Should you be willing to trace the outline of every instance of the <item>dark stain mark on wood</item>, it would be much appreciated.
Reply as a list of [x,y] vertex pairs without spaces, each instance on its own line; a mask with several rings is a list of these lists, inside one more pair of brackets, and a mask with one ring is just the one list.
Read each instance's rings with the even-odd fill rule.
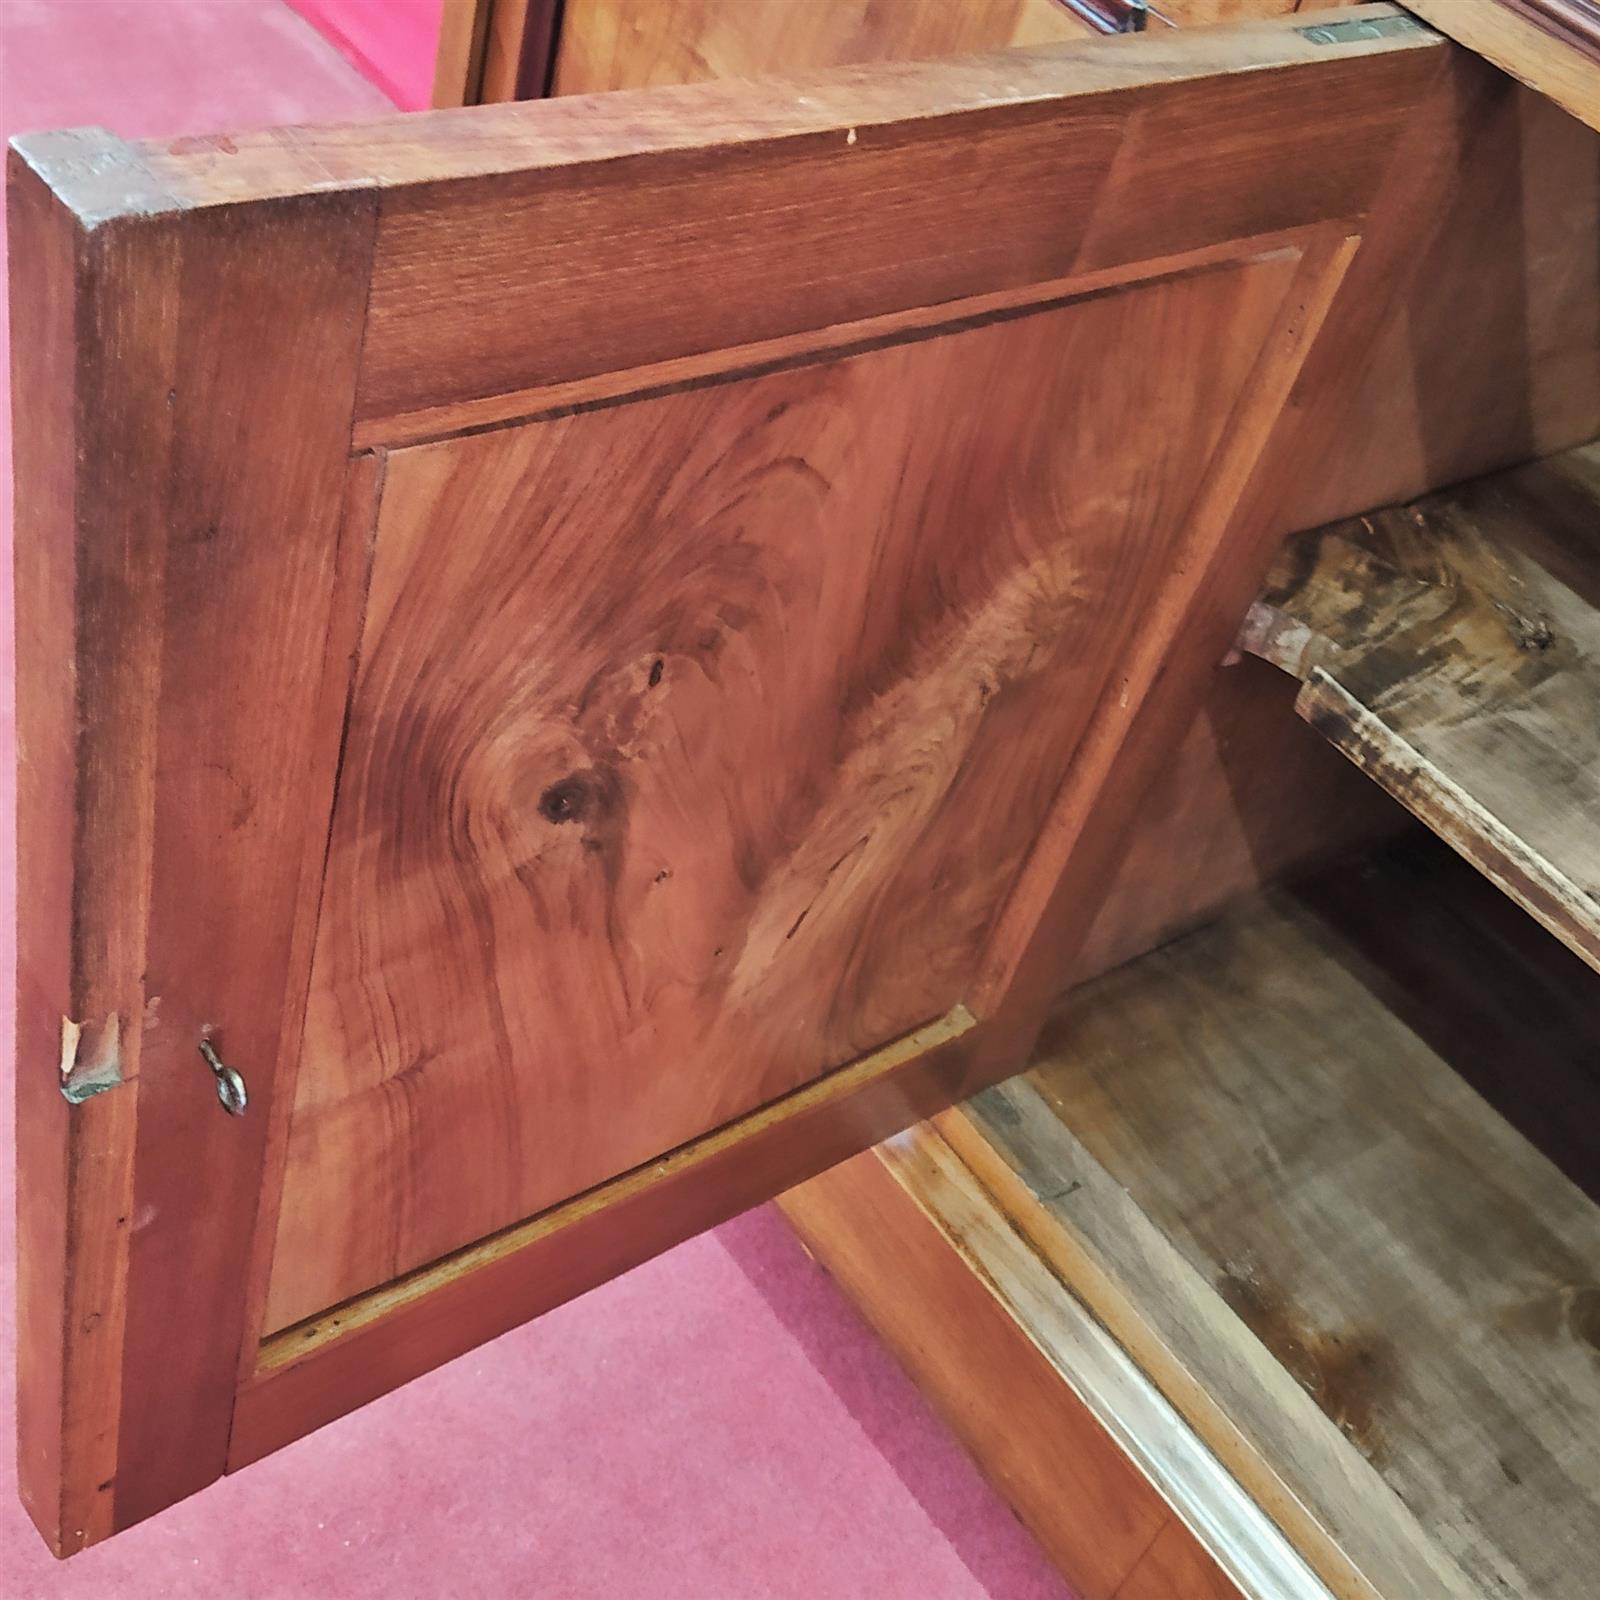
[[1368,1330],[1323,1330],[1307,1326],[1287,1297],[1264,1281],[1259,1271],[1251,1265],[1232,1265],[1220,1271],[1216,1285],[1225,1302],[1370,1462],[1381,1465],[1387,1450],[1378,1417],[1394,1382],[1395,1368],[1392,1346],[1384,1335]]

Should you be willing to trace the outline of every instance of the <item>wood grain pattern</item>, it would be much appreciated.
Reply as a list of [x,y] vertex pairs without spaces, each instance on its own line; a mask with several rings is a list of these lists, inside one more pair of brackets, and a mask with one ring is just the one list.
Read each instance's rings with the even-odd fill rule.
[[[633,1205],[610,1207],[606,1188],[597,1191],[582,1237],[603,1253],[546,1279],[547,1262],[570,1262],[567,1251],[581,1248],[570,1231],[552,1235],[558,1242],[507,1253],[482,1273],[467,1268],[428,1293],[392,1306],[364,1332],[318,1344],[306,1358],[265,1371],[242,1393],[237,1460],[246,1460],[488,1335],[524,1315],[604,1276],[631,1259],[635,1238],[618,1219],[636,1216]],[[1192,592],[1189,561],[1214,571],[1211,541],[1231,536],[1233,499],[1254,468],[1253,453],[1317,331],[1350,255],[1339,227],[1325,231],[1301,267],[1263,359],[1262,380],[1245,411],[1229,420],[1230,444],[1201,518],[1189,528],[1190,548],[1150,612],[1152,664],[1184,625],[1184,597]],[[1450,141],[1421,138],[1404,146],[1403,176],[1382,200],[1383,213],[1393,219],[1361,280],[1368,291],[1352,298],[1361,311],[1347,326],[1348,337],[1359,340],[1405,280],[1396,258],[1428,209],[1423,200],[1436,146],[1451,154]],[[972,1087],[1010,1071],[1036,1025],[1019,1005],[993,1030],[979,1026],[962,1046],[961,1080]],[[1145,701],[1114,693],[1102,707],[1103,735],[1080,779],[1080,794],[1092,793],[1102,762],[1119,750],[1123,729]],[[1237,618],[1217,610],[1184,648],[1197,664],[1219,660]],[[1433,115],[1455,116],[1454,80],[1434,79],[1408,111],[1390,108],[1431,128]],[[683,1200],[703,1225],[720,1215],[718,1194],[689,1186]],[[1187,714],[1169,683],[1163,688],[1160,737],[1170,738]],[[1348,348],[1323,368],[1324,382],[1340,382],[1361,363]],[[1236,573],[1241,611],[1256,578],[1244,571]],[[267,1352],[296,1335],[290,1329],[267,1344]],[[1428,156],[1414,167],[1409,153],[1414,147]],[[664,1229],[647,1250],[675,1235]],[[850,1148],[834,1144],[835,1160]],[[815,1168],[798,1167],[791,1181]]]
[[[985,1041],[1002,1056],[1029,1049],[1063,971],[1073,970],[1090,927],[1081,908],[1100,904],[1132,838],[1127,822],[1169,757],[1177,729],[1190,725],[1251,597],[1241,591],[1251,572],[1264,570],[1282,536],[1284,507],[1293,503],[1301,463],[1341,427],[1372,359],[1374,337],[1411,286],[1411,275],[1443,225],[1449,199],[1439,181],[1456,169],[1461,129],[1473,127],[1487,80],[1482,63],[1452,57],[1430,95],[1421,101],[1379,189],[1360,249],[1347,269],[1307,283],[1303,327],[1291,331],[1311,343],[1285,391],[1257,395],[1262,409],[1250,424],[1265,431],[1259,454],[1235,461],[1208,486],[1208,504],[1195,512],[1198,525],[1214,519],[1227,534],[1180,560],[1141,658],[1132,663],[1117,704],[1086,737],[1083,769],[1096,771],[1096,783],[1067,783],[1039,843],[1041,870],[1020,882],[992,939],[984,982],[973,996],[973,1008],[989,1022]],[[1161,716],[1143,714],[1147,696],[1158,696]]]
[[[181,218],[144,196],[118,142],[94,133],[27,139],[12,160],[16,234],[22,277],[14,368],[19,394],[17,585],[29,608],[19,673],[20,854],[28,861],[21,904],[19,1112],[25,1173],[57,1180],[23,1190],[24,1308],[22,1475],[30,1508],[51,1546],[66,1553],[206,1483],[223,1468],[248,1287],[248,1251],[239,1242],[256,1205],[263,1118],[225,1118],[196,1047],[206,1032],[244,1070],[259,1111],[269,1108],[277,1062],[297,1045],[299,985],[290,958],[304,885],[315,882],[338,745],[327,729],[320,668],[334,600],[339,506],[374,207],[342,195]],[[121,1085],[72,1108],[59,1095],[64,1022],[117,1038]],[[46,190],[103,191],[132,213],[91,226]]]
[[454,108],[479,103],[486,40],[493,0],[442,0],[431,104],[435,108]]
[[1591,0],[1422,0],[1411,8],[1451,36],[1526,83],[1593,128],[1600,129],[1600,7]]
[[[1362,213],[1407,113],[1437,80],[1447,49],[1432,30],[1319,46],[1283,21],[1138,38],[1102,39],[920,64],[888,64],[756,83],[725,81],[417,115],[366,124],[148,142],[126,148],[124,186],[109,198],[100,180],[82,173],[63,191],[74,205],[126,204],[126,185],[193,210],[304,193],[378,190],[380,223],[362,367],[364,445],[417,411],[441,433],[487,421],[539,411],[537,393],[565,381],[807,332],[825,345],[829,328],[935,304],[1117,271],[1143,277],[1155,256],[1181,257]],[[1110,158],[1150,120],[1135,168]],[[1318,130],[1336,120],[1344,136],[1331,144]],[[1398,8],[1373,4],[1362,13],[1392,19]],[[520,412],[504,398],[527,391]]]
[[282,1327],[444,1254],[713,1128],[951,1007],[971,989],[994,911],[1018,875],[1092,711],[1172,558],[1172,546],[1299,266],[1289,253],[767,377],[636,402],[390,456],[330,853],[268,1327]]
[[[18,369],[71,392],[30,414],[71,426],[24,443],[19,592],[41,597],[29,648],[70,637],[73,670],[37,666],[22,728],[41,897],[24,940],[23,1039],[48,1045],[49,1091],[31,1075],[23,1126],[41,1129],[28,1235],[42,1251],[25,1363],[35,1505],[57,1544],[87,1541],[199,1485],[222,1463],[233,1373],[259,1313],[263,1246],[243,1240],[258,1193],[271,1210],[280,1093],[297,1063],[319,879],[367,549],[361,499],[406,451],[350,462],[354,389],[386,363],[457,428],[468,406],[598,378],[613,386],[568,414],[415,453],[419,486],[452,451],[505,470],[492,516],[507,517],[544,440],[613,441],[612,417],[699,416],[759,389],[820,399],[738,425],[796,438],[845,384],[919,484],[946,539],[894,604],[929,624],[864,666],[866,694],[833,717],[848,750],[893,754],[894,720],[873,732],[874,699],[971,731],[970,679],[920,700],[963,627],[994,645],[1006,605],[1068,593],[1063,549],[1035,530],[1075,527],[1109,485],[1128,546],[1099,529],[1103,609],[1083,630],[1117,647],[1071,685],[1093,699],[1071,767],[976,989],[992,1019],[814,1104],[802,1088],[768,1121],[737,1116],[741,1089],[682,1080],[697,1117],[735,1117],[684,1148],[712,1154],[674,1165],[658,1145],[554,1226],[560,1206],[497,1237],[527,1244],[482,1262],[469,1247],[437,1284],[247,1381],[230,1459],[245,1459],[559,1299],[1013,1067],[1114,867],[1123,819],[1199,700],[1259,574],[1306,440],[1328,434],[1383,313],[1436,224],[1434,188],[1483,76],[1426,31],[1353,47],[1314,47],[1288,26],[1124,48],[1116,43],[793,82],[786,91],[721,84],[325,130],[127,145],[93,133],[27,140],[24,162],[51,192],[24,209],[18,248],[42,261],[41,316],[19,318]],[[1042,441],[1099,438],[1083,397],[1106,389],[1116,419],[1154,362],[1116,362],[1189,297],[1284,273],[1254,341],[1167,330],[1212,386],[1238,366],[1232,404],[1196,386],[1177,431],[1158,439],[1137,415],[1065,488]],[[948,354],[1026,329],[1014,312],[1118,329],[1079,389],[1033,347],[1005,379],[1042,402],[1009,439],[916,380],[962,375]],[[584,517],[631,555],[650,551],[651,492],[673,480],[588,448],[565,487],[630,482],[632,499],[559,502],[566,537],[540,575],[583,603]],[[1010,520],[995,571],[952,521],[972,496],[933,455],[960,461],[988,431],[1043,503],[992,495]],[[700,372],[669,395],[617,388],[619,374],[770,338],[816,337],[766,374]],[[948,994],[919,972],[851,1015],[803,1019],[844,1052],[901,1017],[932,1016]],[[746,500],[776,529],[818,487],[792,464],[765,457],[710,548],[743,553]],[[464,857],[510,866],[550,783],[466,818]],[[463,584],[499,653],[471,660],[515,699],[523,640],[504,629],[526,592]],[[492,733],[473,793],[523,769],[494,715],[451,723],[452,687],[434,707],[443,760]],[[57,1090],[64,1037],[99,1066],[116,1039],[124,1083],[64,1115]],[[194,1047],[202,1028],[247,1072],[256,1106],[241,1125],[221,1117]],[[352,711],[405,707],[404,678],[437,686],[426,661],[385,630],[363,666],[391,651],[398,678],[367,681]],[[454,283],[515,242],[539,245],[462,324],[447,307]],[[978,720],[1066,761],[1059,727],[1001,689]],[[659,694],[637,638],[615,660],[600,629],[586,641],[599,689]],[[380,535],[372,595],[385,605],[431,573]],[[905,856],[962,864],[974,842],[937,810]],[[916,918],[888,869],[858,920],[887,939]],[[923,425],[909,438],[866,378],[887,363]],[[1046,683],[1058,664],[998,652],[990,678]],[[486,554],[483,524],[452,550],[429,545],[446,576]],[[903,314],[916,321],[840,351],[836,329]],[[973,854],[981,872],[1028,845],[997,827]],[[822,615],[801,584],[754,615]],[[890,478],[837,468],[854,493],[892,501]],[[353,720],[366,752],[398,749],[381,717]],[[608,1108],[584,1119],[598,1168],[629,1158],[603,1149]],[[479,1151],[442,1117],[434,1130],[471,1171]],[[469,325],[493,356],[457,385]],[[334,871],[320,921],[330,940],[345,912]],[[698,505],[728,491],[733,459],[711,471]],[[800,727],[800,776],[816,768],[817,730]],[[854,448],[837,423],[818,437],[847,464]],[[404,1086],[377,1113],[391,1127],[407,1117]],[[622,594],[623,615],[650,617],[650,596]],[[888,961],[891,942],[833,960]],[[352,809],[353,862],[372,841]],[[959,797],[990,763],[948,778]],[[1115,453],[1142,440],[1141,473]],[[1113,159],[1128,133],[1138,172]],[[1327,316],[1338,348],[1312,349]],[[520,560],[543,549],[521,524]]]
[[240,1390],[230,1446],[229,1470],[248,1463],[434,1367],[858,1152],[992,1082],[976,1070],[982,1059],[971,1047],[978,1028],[964,1009],[646,1166],[327,1314],[276,1334],[260,1350],[256,1370]]
[[[1464,1017],[1499,1014],[1522,1069],[1506,1064],[1501,1093],[1536,1072],[1573,1082],[1576,1106],[1593,1097],[1594,975],[1549,944],[1524,966],[1492,929],[1515,912],[1429,840],[1431,852],[1333,876],[1331,917],[1321,890],[1249,901],[1217,924],[1109,975],[1060,1013],[1035,1070],[940,1123],[1022,1226],[1258,1496],[1289,1496],[1335,1544],[1350,1572],[1324,1571],[1336,1591],[1429,1596],[1586,1595],[1600,1528],[1600,1405],[1590,1301],[1600,1256],[1600,1208],[1463,1083],[1453,1067],[1482,1053]],[[1467,899],[1431,904],[1417,861],[1445,880],[1466,878]],[[1372,958],[1404,951],[1395,971]]]
[[1242,636],[1247,646],[1306,681],[1296,709],[1330,741],[1588,961],[1600,969],[1600,605],[1600,446],[1590,446],[1514,471],[1477,480],[1397,508],[1298,535],[1285,546]]
[[[19,916],[17,973],[18,1479],[23,1504],[54,1550],[64,1553],[111,1530],[112,1498],[102,1485],[116,1474],[117,1398],[126,1294],[126,1197],[131,1184],[133,1100],[129,1093],[103,1093],[72,1107],[62,1095],[65,1023],[88,1023],[118,1039],[116,1075],[125,1079],[137,1073],[138,1028],[122,1049],[121,1025],[139,956],[109,942],[95,970],[72,945],[73,907],[81,888],[75,863],[87,813],[117,814],[78,774],[74,709],[104,695],[110,666],[82,681],[75,643],[80,589],[118,592],[124,611],[145,608],[135,575],[79,566],[75,524],[81,471],[74,443],[81,423],[74,359],[84,309],[77,283],[78,230],[42,184],[14,156],[8,173],[13,383],[31,402],[15,407],[14,456],[18,488],[16,531],[18,906],[34,913]],[[130,855],[97,862],[105,892],[139,904]],[[129,367],[151,358],[146,348],[125,338],[120,351]],[[100,1335],[91,1342],[74,1338],[71,1331],[89,1325]],[[107,420],[109,432],[128,421],[120,412]]]
[[[910,60],[999,48],[1029,46],[1086,34],[1130,32],[1135,8],[1125,0],[972,0],[960,6],[934,0],[904,0],[890,7],[867,0],[832,0],[827,4],[796,5],[785,0],[566,0],[554,92],[577,94],[868,62]],[[1152,10],[1151,31],[1285,15],[1298,10],[1297,0],[1164,0]]]
[[906,0],[890,8],[864,0],[798,6],[787,0],[671,0],[642,4],[635,0],[566,0],[554,85],[556,94],[569,95],[872,62],[903,61],[1082,37],[1090,27],[1057,0],[978,0],[956,7],[933,0]]
[[[1083,1600],[1106,1600],[1138,1591],[1138,1572],[1160,1572],[1166,1598],[1234,1600],[1240,1593],[1162,1497],[1162,1491],[1185,1497],[1185,1512],[1209,1532],[1226,1530],[1251,1577],[1263,1568],[1280,1581],[1280,1595],[1318,1592],[1292,1586],[1298,1563],[1269,1524],[1240,1495],[1184,1424],[1069,1296],[935,1132],[925,1125],[787,1192],[778,1203],[808,1249],[851,1296]],[[1118,1441],[1133,1430],[1142,1435],[1131,1459]],[[1146,1565],[1157,1545],[1159,1567]]]
[[[792,79],[783,92],[719,82],[540,103],[553,157],[568,123],[591,150],[604,124],[673,128],[680,148],[658,154],[647,174],[613,158],[604,173],[556,168],[440,193],[419,185],[387,195],[371,301],[360,414],[368,422],[721,348],[854,322],[873,315],[1107,269],[1361,212],[1405,106],[1438,65],[1427,32],[1376,59],[1307,44],[1288,28],[1236,42],[1231,62],[1250,87],[1242,94],[1210,34],[1119,54],[1120,39],[1001,54],[923,68],[879,67],[874,83]],[[815,131],[780,139],[780,113],[794,106]],[[715,108],[705,147],[692,147],[702,96]],[[1229,160],[1204,164],[1220,124],[1228,128]],[[1316,127],[1336,115],[1346,135],[1332,148]],[[448,259],[452,293],[441,297],[432,287]],[[761,143],[737,137],[745,117]],[[465,426],[471,412],[438,419]],[[1105,94],[1125,72],[1123,95]]]

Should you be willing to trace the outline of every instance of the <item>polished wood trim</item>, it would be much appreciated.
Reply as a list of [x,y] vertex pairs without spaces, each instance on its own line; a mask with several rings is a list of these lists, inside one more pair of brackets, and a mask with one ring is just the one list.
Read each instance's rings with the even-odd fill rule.
[[584,1292],[688,1236],[724,1220],[993,1080],[974,1074],[973,1017],[959,1007],[945,1018],[655,1161],[334,1311],[276,1334],[261,1347],[254,1376],[240,1389],[228,1464],[241,1466],[499,1333]]

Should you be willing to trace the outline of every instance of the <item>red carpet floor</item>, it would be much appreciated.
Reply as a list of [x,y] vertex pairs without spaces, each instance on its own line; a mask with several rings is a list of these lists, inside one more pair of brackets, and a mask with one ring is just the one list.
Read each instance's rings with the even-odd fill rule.
[[[1016,1522],[830,1281],[804,1257],[773,1212],[752,1213],[375,1404],[115,1540],[59,1565],[47,1555],[16,1502],[10,1444],[12,1385],[7,1374],[0,1411],[0,1600],[121,1600],[476,1596],[557,1600],[761,1600],[761,1596],[817,1600],[1062,1600],[1066,1592]],[[0,0],[0,129],[95,123],[133,137],[373,114],[387,100],[280,0]],[[0,712],[0,970],[12,969],[11,694]],[[0,1094],[0,1283],[11,1293],[11,1096]],[[0,605],[0,671],[10,681],[9,545]],[[0,1358],[10,1374],[12,1326],[8,1303],[0,1323]],[[5,1008],[0,1063],[12,1061],[12,1018]]]

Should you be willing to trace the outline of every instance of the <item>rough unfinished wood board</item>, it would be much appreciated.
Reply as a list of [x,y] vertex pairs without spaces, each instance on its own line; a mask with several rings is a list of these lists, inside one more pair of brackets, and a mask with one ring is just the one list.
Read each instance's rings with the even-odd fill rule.
[[1296,707],[1330,741],[1590,963],[1600,969],[1600,444],[1295,537],[1285,545],[1241,637],[1245,646],[1306,681]]
[[[1028,1076],[980,1096],[940,1124],[1028,1234],[1153,1375],[1304,1549],[1338,1591],[1441,1599],[1518,1593],[1579,1600],[1600,1560],[1600,1390],[1594,1328],[1600,1209],[1453,1071],[1452,1057],[1472,1065],[1472,1035],[1456,1019],[1486,1005],[1527,1018],[1519,1070],[1592,1079],[1599,1040],[1592,974],[1546,940],[1542,959],[1523,970],[1482,924],[1518,914],[1482,885],[1471,918],[1436,911],[1406,860],[1374,863],[1358,888],[1368,913],[1356,917],[1348,871],[1332,880],[1343,905],[1333,917],[1313,890],[1254,898],[1214,925],[1110,974],[1066,1005]],[[1413,952],[1396,973],[1368,956],[1388,943]],[[1471,875],[1432,842],[1434,873]],[[1546,987],[1555,972],[1569,1003],[1553,1006]],[[1418,902],[1425,908],[1409,940],[1399,934]]]

